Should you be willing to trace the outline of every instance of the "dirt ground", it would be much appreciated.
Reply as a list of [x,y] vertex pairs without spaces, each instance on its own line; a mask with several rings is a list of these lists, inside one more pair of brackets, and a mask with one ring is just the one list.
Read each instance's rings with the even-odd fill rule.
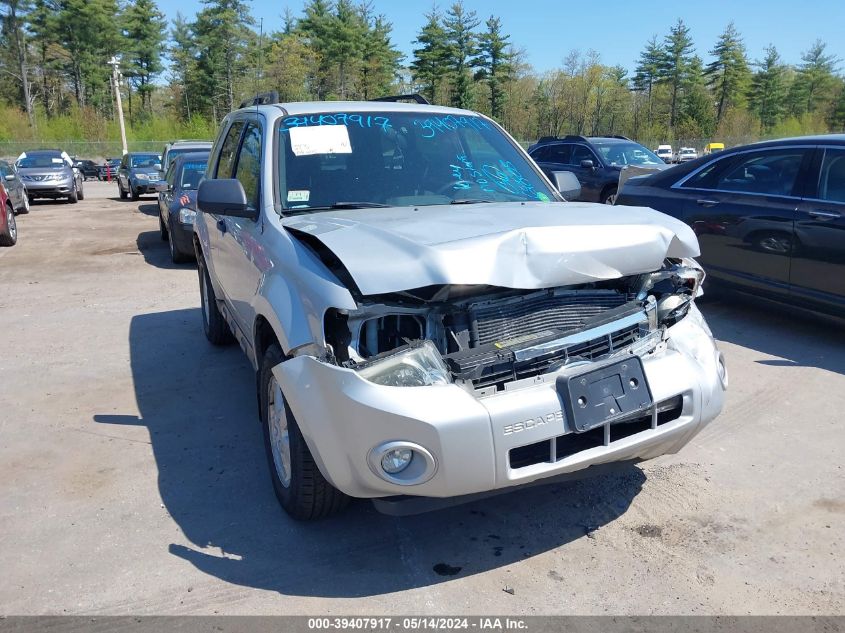
[[88,181],[80,204],[40,203],[19,220],[19,245],[0,250],[0,589],[0,613],[13,614],[845,614],[845,431],[845,327],[733,299],[704,302],[702,307],[727,358],[732,381],[725,412],[678,455],[663,457],[616,475],[513,494],[416,517],[386,518],[361,501],[337,518],[312,524],[295,523],[282,512],[272,493],[257,417],[254,374],[238,347],[214,349],[202,337],[195,266],[170,264],[166,243],[159,241],[156,200],[119,201],[115,185]]

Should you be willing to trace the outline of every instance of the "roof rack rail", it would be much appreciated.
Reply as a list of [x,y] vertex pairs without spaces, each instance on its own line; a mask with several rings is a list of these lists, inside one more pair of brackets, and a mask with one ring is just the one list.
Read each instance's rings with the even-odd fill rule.
[[620,135],[616,134],[614,135],[609,135],[608,138],[613,138],[617,139],[630,141],[631,139],[623,135]]
[[421,105],[430,105],[430,102],[425,97],[418,93],[388,96],[371,99],[369,101],[378,102],[389,102],[412,101]]
[[587,141],[587,137],[580,135],[567,135],[563,137],[557,136],[544,136],[539,138],[537,142],[539,144],[552,142],[557,141],[579,141],[583,142]]
[[270,92],[261,93],[256,95],[250,99],[245,100],[240,104],[239,108],[244,108],[250,106],[264,105],[278,103],[279,101],[279,95],[277,91],[268,91]]

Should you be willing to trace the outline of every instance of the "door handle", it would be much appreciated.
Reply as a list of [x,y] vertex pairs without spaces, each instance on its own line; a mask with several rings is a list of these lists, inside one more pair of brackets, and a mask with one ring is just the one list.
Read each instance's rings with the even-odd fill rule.
[[216,225],[218,229],[221,233],[226,233],[227,231],[227,227],[225,221],[221,219],[217,221]]
[[840,213],[833,211],[828,211],[816,209],[813,209],[806,211],[812,218],[823,220],[828,220],[837,219],[842,217]]
[[696,204],[706,207],[711,207],[715,206],[719,204],[719,200],[705,199],[698,199]]

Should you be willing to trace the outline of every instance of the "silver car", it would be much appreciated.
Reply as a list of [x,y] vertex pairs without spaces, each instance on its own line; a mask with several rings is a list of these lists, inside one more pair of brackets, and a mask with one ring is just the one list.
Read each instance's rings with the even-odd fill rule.
[[84,198],[83,179],[78,170],[73,167],[73,163],[67,154],[60,150],[34,150],[25,152],[19,156],[16,162],[16,166],[21,179],[26,188],[29,201],[39,198],[59,199],[64,198],[71,203],[75,203]]
[[410,513],[676,452],[721,412],[727,381],[725,363],[696,304],[704,274],[693,258],[699,254],[696,236],[687,224],[649,209],[566,202],[560,192],[575,193],[579,184],[569,172],[553,173],[554,185],[497,122],[474,112],[436,106],[386,102],[327,102],[276,104],[258,102],[224,118],[199,190],[194,242],[198,260],[202,322],[207,338],[216,345],[237,339],[257,373],[259,406],[273,486],[282,505],[294,518],[313,519],[338,511],[350,497],[372,499],[381,512]]

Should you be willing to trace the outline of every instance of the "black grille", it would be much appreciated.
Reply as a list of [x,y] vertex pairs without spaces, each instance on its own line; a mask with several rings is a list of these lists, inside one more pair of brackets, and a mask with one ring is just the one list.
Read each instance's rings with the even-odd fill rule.
[[474,345],[505,341],[528,334],[533,334],[547,330],[565,330],[579,328],[588,320],[610,309],[619,307],[634,297],[625,294],[608,290],[597,290],[566,293],[543,292],[487,303],[480,303],[470,306],[470,314],[473,324],[472,336]]

